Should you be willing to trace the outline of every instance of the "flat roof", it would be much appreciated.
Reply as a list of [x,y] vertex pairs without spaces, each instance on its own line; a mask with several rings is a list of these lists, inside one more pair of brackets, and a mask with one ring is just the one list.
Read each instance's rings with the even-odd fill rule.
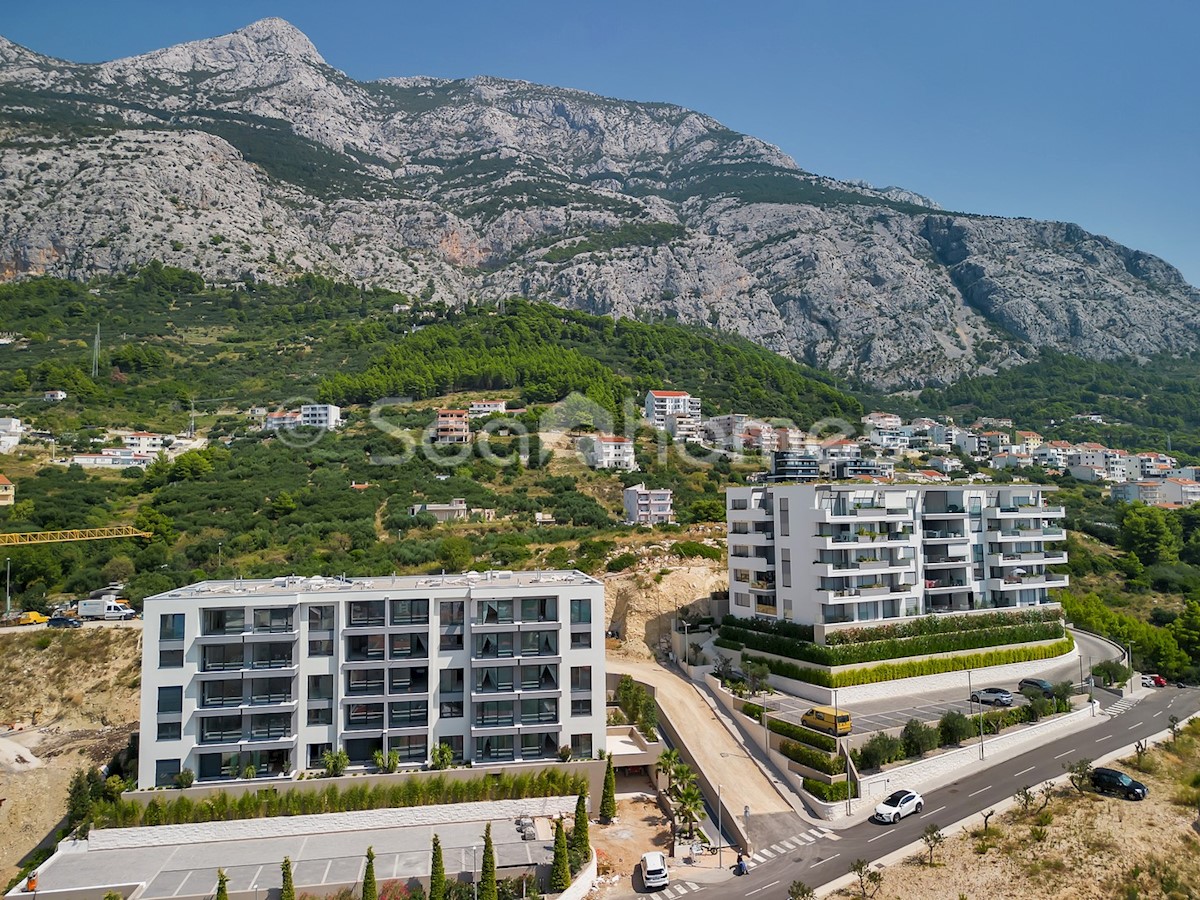
[[602,585],[600,581],[578,570],[528,570],[524,571],[490,570],[489,571],[439,575],[343,576],[330,577],[289,575],[266,579],[216,579],[199,582],[151,596],[146,600],[195,598],[207,595],[246,595],[263,596],[309,594],[334,595],[349,591],[406,591],[443,588],[488,586],[501,587],[545,587],[591,585]]

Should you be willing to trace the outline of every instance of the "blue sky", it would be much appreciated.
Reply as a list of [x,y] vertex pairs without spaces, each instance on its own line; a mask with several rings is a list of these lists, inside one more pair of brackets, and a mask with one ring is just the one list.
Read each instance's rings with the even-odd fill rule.
[[951,209],[1068,221],[1168,259],[1200,286],[1200,54],[1195,51],[1200,5],[1192,2],[1030,2],[851,2],[712,2],[705,0],[642,0],[420,3],[402,0],[164,2],[160,0],[50,0],[4,6],[0,34],[37,51],[82,62],[110,59],[229,31],[267,15],[283,16],[305,32],[329,62],[361,81],[395,74],[458,77],[487,74],[584,89],[616,97],[677,103],[710,114],[729,126],[777,144],[811,172],[915,189]]

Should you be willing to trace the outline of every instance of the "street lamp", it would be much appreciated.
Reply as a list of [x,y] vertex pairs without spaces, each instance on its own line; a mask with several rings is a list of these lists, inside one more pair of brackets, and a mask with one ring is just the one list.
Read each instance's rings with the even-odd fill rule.
[[223,556],[222,551],[223,546],[223,542],[218,542],[218,574],[222,567]]
[[11,610],[11,558],[6,557],[6,587],[5,610],[6,617],[10,614]]
[[472,876],[473,896],[474,900],[478,900],[478,879],[476,875],[477,862],[476,861],[477,857],[476,856],[478,847],[473,845],[472,850],[473,865],[472,870]]
[[718,855],[718,868],[722,868],[722,839],[723,835],[722,826],[722,785],[718,783],[718,831],[717,835],[718,841],[717,849]]
[[[979,745],[980,759],[984,759],[984,737],[982,699],[979,703],[979,727],[980,743]],[[972,685],[972,670],[967,669],[968,680],[969,704],[973,715],[975,700]]]

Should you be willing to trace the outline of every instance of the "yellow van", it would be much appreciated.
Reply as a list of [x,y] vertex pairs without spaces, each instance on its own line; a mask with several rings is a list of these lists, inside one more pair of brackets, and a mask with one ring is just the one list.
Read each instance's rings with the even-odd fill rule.
[[801,724],[809,728],[837,736],[849,735],[852,729],[852,721],[849,713],[829,707],[813,707],[803,714]]

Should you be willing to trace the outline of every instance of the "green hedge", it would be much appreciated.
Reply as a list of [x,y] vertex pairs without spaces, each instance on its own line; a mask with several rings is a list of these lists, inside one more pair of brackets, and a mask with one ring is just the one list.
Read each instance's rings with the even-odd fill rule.
[[844,774],[846,770],[845,758],[840,755],[832,755],[818,751],[804,745],[792,741],[784,740],[780,746],[780,753],[798,763],[829,775],[837,775]]
[[682,558],[693,557],[705,558],[717,561],[722,560],[723,554],[719,548],[713,547],[694,541],[681,541],[672,546],[672,554]]
[[825,687],[835,687],[834,680],[831,673],[823,669],[805,667],[772,658],[754,656],[743,652],[743,663],[754,662],[766,665],[772,674]]
[[898,639],[1026,624],[1036,624],[1052,622],[1062,617],[1061,608],[1045,609],[1038,607],[1029,607],[1016,610],[974,614],[969,616],[939,615],[930,615],[911,618],[894,624],[847,629],[827,632],[824,642],[829,646]]
[[768,720],[768,727],[770,731],[804,744],[815,747],[828,753],[836,752],[837,740],[833,737],[787,721],[772,718]]
[[762,705],[747,702],[742,704],[741,708],[741,712],[745,715],[751,718],[757,722],[761,722],[762,716],[765,710]]
[[785,637],[804,642],[813,642],[815,638],[814,626],[782,621],[775,621],[753,618],[742,618],[727,614],[722,621],[722,626],[736,627],[751,631]]
[[716,647],[738,652],[742,650],[744,645],[735,641],[727,639],[723,637],[716,637],[713,642]]
[[810,778],[803,778],[803,788],[808,792],[824,802],[834,802],[843,801],[858,794],[849,780],[829,784]]
[[1069,635],[1064,639],[1048,645],[990,651],[985,653],[883,664],[873,667],[842,672],[831,678],[835,683],[827,686],[846,687],[910,677],[936,674],[992,666],[1049,659],[1069,652],[1074,646],[1073,639]]
[[914,656],[967,650],[1056,639],[1063,636],[1063,623],[1057,618],[1050,622],[1017,624],[949,633],[883,640],[869,643],[851,643],[829,647],[727,625],[722,626],[720,639],[733,643],[739,643],[756,651],[826,666],[837,666],[904,658]]

